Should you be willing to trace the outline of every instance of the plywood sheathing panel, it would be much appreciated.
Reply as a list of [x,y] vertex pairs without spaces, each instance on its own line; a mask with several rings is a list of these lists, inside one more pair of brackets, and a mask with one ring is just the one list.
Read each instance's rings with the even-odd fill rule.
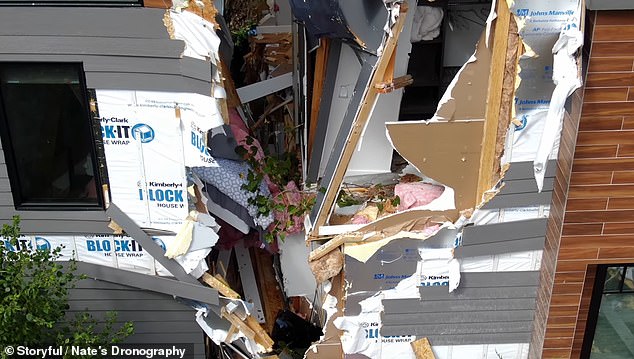
[[460,72],[454,80],[443,96],[434,117],[441,120],[482,119],[485,117],[486,107],[487,91],[491,66],[491,49],[485,45],[485,33],[483,32],[476,46],[476,50],[472,58],[463,67]]
[[434,122],[425,123],[407,122],[387,123],[387,131],[395,149],[406,159],[425,175],[437,181],[454,189],[456,209],[463,210],[474,208],[477,203],[476,193],[481,153],[481,136],[483,129],[484,121],[480,120],[468,121]]
[[381,54],[370,78],[369,84],[362,98],[361,103],[357,111],[338,162],[330,181],[327,185],[326,193],[324,194],[322,202],[317,204],[319,206],[318,211],[310,236],[314,237],[316,229],[324,225],[327,221],[337,196],[349,163],[356,148],[362,133],[376,103],[379,93],[374,85],[379,82],[383,81],[391,59],[396,47],[399,36],[403,28],[405,21],[407,9],[407,4],[403,2],[400,6],[400,13],[397,21],[392,30],[392,36],[387,38]]
[[[482,145],[483,150],[481,155],[477,195],[478,200],[482,200],[482,195],[493,187],[500,178],[500,160],[504,147],[504,141],[511,118],[511,107],[513,103],[517,65],[517,55],[519,40],[519,36],[516,23],[512,17],[506,1],[498,1],[496,10],[497,14],[494,33],[490,75],[486,105],[486,111]],[[502,72],[496,69],[505,69]]]

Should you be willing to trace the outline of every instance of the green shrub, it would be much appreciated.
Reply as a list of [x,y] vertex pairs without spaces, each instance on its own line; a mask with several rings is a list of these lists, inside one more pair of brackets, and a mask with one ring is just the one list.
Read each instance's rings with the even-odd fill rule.
[[69,321],[64,315],[69,308],[68,301],[69,290],[84,276],[76,274],[77,264],[72,260],[65,266],[55,260],[60,259],[61,247],[49,250],[33,248],[25,242],[20,243],[19,217],[15,216],[11,225],[4,224],[0,232],[0,267],[0,344],[27,345],[31,347],[44,347],[52,344],[63,345],[105,345],[119,342],[133,333],[132,323],[128,322],[115,329],[116,313],[109,313],[105,323],[99,324],[88,313],[84,313]]

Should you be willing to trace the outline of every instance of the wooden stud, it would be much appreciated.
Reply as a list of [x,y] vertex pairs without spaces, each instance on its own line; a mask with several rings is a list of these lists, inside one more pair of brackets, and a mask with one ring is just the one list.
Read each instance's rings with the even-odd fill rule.
[[256,333],[240,318],[235,314],[228,312],[224,306],[221,310],[221,316],[226,319],[234,326],[243,334],[248,338],[252,340],[255,340]]
[[494,32],[492,58],[490,76],[488,90],[486,111],[479,171],[477,191],[477,202],[480,202],[484,193],[492,188],[494,184],[493,179],[497,161],[495,148],[498,134],[498,130],[500,119],[500,110],[502,102],[502,93],[506,71],[501,71],[498,69],[506,69],[507,48],[509,37],[510,22],[513,21],[507,2],[503,1],[498,1],[496,11],[497,15]]
[[321,38],[320,41],[321,46],[317,50],[315,64],[315,69],[313,79],[312,99],[311,106],[309,136],[307,146],[307,157],[310,158],[317,130],[317,123],[321,102],[321,98],[323,91],[324,81],[322,80],[326,77],[327,60],[330,49],[330,40],[326,38]]
[[251,315],[249,315],[246,320],[246,324],[255,332],[255,340],[261,345],[268,351],[271,351],[274,344],[274,342],[268,334],[262,327],[255,318]]
[[363,233],[353,232],[335,236],[335,237],[314,250],[309,254],[309,261],[311,262],[320,259],[340,246],[346,243],[359,242],[363,240]]
[[388,38],[372,75],[369,88],[366,90],[356,115],[349,135],[341,155],[340,161],[335,170],[332,181],[326,190],[322,207],[316,220],[310,235],[314,237],[317,230],[326,223],[337,196],[348,166],[365,126],[368,121],[378,97],[379,93],[374,85],[379,82],[383,81],[385,74],[389,67],[392,56],[396,49],[397,42],[404,25],[407,11],[407,2],[401,4],[399,17],[392,30],[392,36]]

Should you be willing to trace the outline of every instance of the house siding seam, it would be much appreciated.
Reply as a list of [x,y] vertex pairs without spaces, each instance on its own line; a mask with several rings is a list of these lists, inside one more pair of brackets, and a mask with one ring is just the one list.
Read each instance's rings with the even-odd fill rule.
[[[634,122],[634,41],[628,34],[634,30],[634,11],[598,11],[589,13],[586,29],[586,43],[592,46],[584,50],[589,58],[584,97],[574,94],[571,117],[565,124],[558,164],[562,170],[555,182],[549,227],[547,233],[530,358],[580,358],[594,277],[597,264],[634,262],[634,242],[630,236],[634,233],[631,218],[634,208],[629,187],[634,181],[629,171],[633,168],[631,145]],[[575,122],[579,116],[578,137],[574,135]]]

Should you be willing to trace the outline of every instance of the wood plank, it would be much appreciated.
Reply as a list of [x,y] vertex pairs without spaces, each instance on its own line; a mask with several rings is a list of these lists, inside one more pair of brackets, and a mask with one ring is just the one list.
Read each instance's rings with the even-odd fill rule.
[[628,88],[624,87],[618,87],[614,88],[592,88],[586,89],[584,97],[584,103],[599,102],[610,102],[627,101]]
[[172,6],[172,1],[170,0],[143,0],[143,6],[149,8],[170,9]]
[[628,72],[633,70],[634,64],[634,57],[614,58],[603,58],[593,57],[590,59],[588,71],[589,73],[596,72]]
[[608,130],[621,130],[623,123],[623,117],[621,116],[606,117],[592,116],[582,116],[579,123],[579,132],[585,131]]
[[592,48],[592,57],[623,57],[634,56],[634,42],[604,42],[600,43],[593,43]]
[[[517,24],[511,17],[507,2],[498,0],[496,11],[497,15],[494,32],[491,69],[504,69],[504,71],[491,71],[489,82],[485,120],[482,140],[476,199],[480,202],[484,193],[492,188],[500,177],[500,169],[499,158],[504,146],[503,138],[506,134],[511,119],[512,99],[515,89],[518,43]],[[498,148],[497,143],[501,141],[502,146]]]
[[[323,87],[325,82],[328,54],[330,50],[330,39],[323,37],[320,40],[320,46],[317,50],[315,62],[315,67],[313,79],[312,100],[311,105],[309,136],[307,147],[307,158],[311,158],[311,156],[317,130],[317,126],[321,104],[321,100],[323,91]],[[333,66],[336,64],[330,64]]]
[[235,299],[239,299],[240,295],[232,289],[226,284],[221,281],[208,273],[204,273],[200,279],[211,287],[216,289],[222,295],[228,298]]
[[400,8],[400,13],[397,21],[392,30],[393,35],[386,40],[383,51],[374,70],[369,83],[369,88],[366,89],[359,108],[356,113],[354,121],[341,155],[340,160],[337,166],[324,196],[323,202],[313,225],[311,236],[315,235],[316,229],[324,225],[327,221],[339,191],[341,184],[349,163],[356,148],[366,123],[369,119],[379,94],[377,90],[374,88],[374,84],[382,80],[393,52],[395,51],[398,39],[402,31],[405,21],[407,9],[406,3],[403,3]]
[[595,88],[602,88],[619,87],[630,86],[634,85],[634,72],[626,72],[624,73],[589,73],[587,77],[586,84],[586,89]]
[[629,25],[613,26],[597,26],[594,28],[594,32],[592,40],[594,44],[594,42],[626,41],[634,41],[634,26],[632,24],[631,19]]

